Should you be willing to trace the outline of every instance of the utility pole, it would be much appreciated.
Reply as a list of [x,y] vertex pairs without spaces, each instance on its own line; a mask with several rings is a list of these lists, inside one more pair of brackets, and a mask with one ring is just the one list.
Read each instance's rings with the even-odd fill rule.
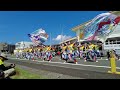
[[61,35],[61,43],[63,40],[63,29],[62,25],[60,25],[62,30]]
[[24,39],[23,41],[23,51],[24,49]]
[[51,32],[50,34],[50,48],[51,46]]

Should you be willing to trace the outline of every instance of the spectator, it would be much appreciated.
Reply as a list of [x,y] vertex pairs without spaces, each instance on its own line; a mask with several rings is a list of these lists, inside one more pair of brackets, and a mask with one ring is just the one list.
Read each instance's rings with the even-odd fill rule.
[[105,60],[109,60],[110,58],[110,53],[108,49],[107,54],[107,59]]
[[0,77],[3,79],[6,78],[10,78],[8,77],[15,74],[15,68],[14,70],[15,64],[10,64],[9,66],[5,66],[4,63],[5,60],[8,60],[6,55],[3,53],[2,53],[0,57],[0,69],[1,73],[2,73]]
[[119,60],[119,56],[115,50],[113,50],[114,53],[117,60]]

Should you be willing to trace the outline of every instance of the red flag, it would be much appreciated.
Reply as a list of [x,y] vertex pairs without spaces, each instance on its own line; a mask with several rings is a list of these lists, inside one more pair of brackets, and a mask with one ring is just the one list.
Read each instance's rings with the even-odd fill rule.
[[101,27],[107,24],[110,24],[111,23],[110,19],[106,22],[100,22],[98,26],[98,30],[101,28],[103,28]]
[[114,23],[115,21],[114,25],[119,23],[120,21],[120,16],[116,17],[118,18],[115,18]]

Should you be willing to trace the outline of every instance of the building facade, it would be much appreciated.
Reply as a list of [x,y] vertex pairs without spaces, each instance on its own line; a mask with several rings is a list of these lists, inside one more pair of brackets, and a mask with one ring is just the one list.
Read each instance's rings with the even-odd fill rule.
[[4,43],[0,43],[0,52],[14,53],[13,52],[15,48],[15,45],[11,44]]
[[20,49],[29,48],[34,46],[36,45],[31,42],[28,42],[22,41],[15,44],[15,49]]
[[85,25],[89,23],[91,21],[87,21],[89,22],[86,22],[77,26],[73,27],[72,30],[73,31],[77,34],[76,35],[78,42],[84,41],[84,29],[83,29]]
[[73,38],[68,39],[61,42],[59,44],[67,43],[68,42],[72,43],[77,42],[77,37],[73,37]]

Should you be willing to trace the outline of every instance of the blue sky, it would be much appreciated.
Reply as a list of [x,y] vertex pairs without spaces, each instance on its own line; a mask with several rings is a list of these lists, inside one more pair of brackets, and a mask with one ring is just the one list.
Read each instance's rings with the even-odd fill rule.
[[[61,34],[62,30],[63,30],[64,39],[76,36],[75,32],[72,31],[71,28],[75,27],[75,26],[83,23],[93,18],[97,15],[108,11],[0,11],[0,42],[5,42],[15,44],[16,42],[25,41],[30,41],[29,36],[28,38],[27,34],[31,33],[36,30],[40,28],[43,28],[46,32],[46,33],[50,34],[51,32],[51,38],[52,44],[55,44],[60,42],[59,38]],[[48,38],[48,42],[47,40],[44,44],[50,44],[50,38]]]

